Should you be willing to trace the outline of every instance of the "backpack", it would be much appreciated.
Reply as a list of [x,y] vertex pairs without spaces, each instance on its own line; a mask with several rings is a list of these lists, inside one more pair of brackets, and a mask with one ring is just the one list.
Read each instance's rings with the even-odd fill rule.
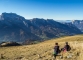
[[66,51],[70,51],[71,49],[72,48],[68,45],[65,46]]

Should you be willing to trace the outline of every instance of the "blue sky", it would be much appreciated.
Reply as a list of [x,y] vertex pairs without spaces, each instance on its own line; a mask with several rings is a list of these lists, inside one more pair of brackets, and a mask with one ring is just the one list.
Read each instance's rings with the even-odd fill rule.
[[10,13],[8,12],[17,13],[19,15],[20,15],[26,18],[26,19],[39,18],[49,19],[60,20],[72,20],[77,19],[82,20],[83,18],[83,0],[0,0],[0,14],[4,12]]

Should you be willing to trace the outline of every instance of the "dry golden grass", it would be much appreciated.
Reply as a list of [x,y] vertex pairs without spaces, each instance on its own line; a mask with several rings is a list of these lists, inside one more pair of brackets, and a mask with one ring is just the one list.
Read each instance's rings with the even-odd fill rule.
[[[61,48],[62,47],[63,47],[66,41],[69,42],[69,43],[72,48],[73,49],[69,52],[63,53],[63,59],[60,59],[60,56],[57,56],[57,60],[83,60],[83,35],[77,35],[75,36],[71,36],[59,38],[50,40],[36,44],[32,45],[21,46],[7,47],[1,47],[0,50],[0,55],[2,54],[4,56],[0,56],[0,59],[1,60],[52,60],[53,58],[53,54],[52,56],[53,52],[53,49],[55,42],[58,42]],[[68,56],[71,55],[71,57],[69,58],[66,57]],[[61,54],[62,53],[58,54],[61,55]]]

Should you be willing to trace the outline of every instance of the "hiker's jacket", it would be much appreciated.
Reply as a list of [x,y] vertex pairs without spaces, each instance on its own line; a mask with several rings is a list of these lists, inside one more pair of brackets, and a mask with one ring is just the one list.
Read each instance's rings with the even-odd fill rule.
[[60,49],[59,51],[59,46],[55,46],[54,48],[54,52],[59,53]]

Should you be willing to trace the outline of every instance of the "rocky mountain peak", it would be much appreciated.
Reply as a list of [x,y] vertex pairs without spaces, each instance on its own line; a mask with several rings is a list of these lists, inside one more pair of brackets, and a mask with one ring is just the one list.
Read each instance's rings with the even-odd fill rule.
[[9,13],[3,12],[5,13],[2,13],[0,17],[2,18],[0,19],[8,20],[6,19],[11,19],[20,20],[24,20],[25,18],[21,16],[16,14],[17,13]]

